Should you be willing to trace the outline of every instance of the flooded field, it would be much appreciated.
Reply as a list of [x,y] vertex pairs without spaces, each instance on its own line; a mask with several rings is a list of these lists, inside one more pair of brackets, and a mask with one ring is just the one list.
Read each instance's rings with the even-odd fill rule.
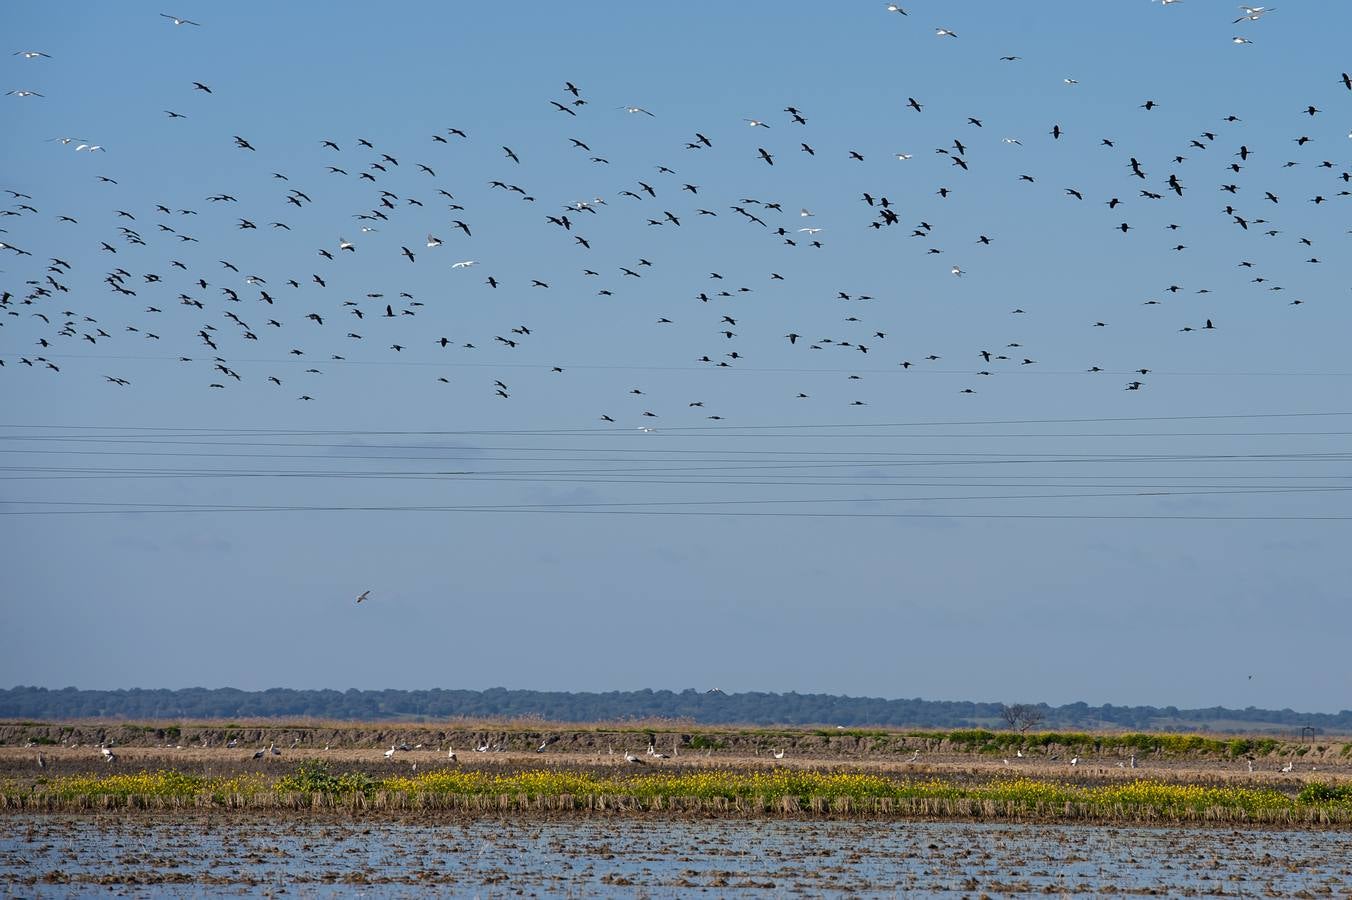
[[819,896],[828,895],[926,896],[1155,894],[1169,896],[1289,897],[1352,896],[1352,833],[1336,832],[921,823],[610,819],[550,821],[501,820],[443,821],[430,817],[352,823],[279,818],[17,815],[0,818],[0,897],[104,896],[185,897],[284,892],[290,896],[425,896],[431,887],[442,895],[477,897],[542,896]]

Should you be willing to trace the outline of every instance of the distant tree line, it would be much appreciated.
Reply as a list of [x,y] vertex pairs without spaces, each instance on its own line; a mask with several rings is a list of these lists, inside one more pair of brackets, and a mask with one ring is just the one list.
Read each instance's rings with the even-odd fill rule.
[[347,720],[369,720],[532,717],[561,722],[619,721],[642,719],[685,719],[699,724],[822,725],[945,728],[1085,729],[1114,728],[1133,730],[1182,731],[1244,727],[1314,728],[1326,732],[1352,732],[1352,709],[1333,714],[1260,709],[1094,706],[1081,702],[1061,706],[871,698],[795,693],[739,693],[651,690],[596,693],[548,692],[494,688],[486,690],[298,690],[278,688],[252,692],[229,688],[141,689],[103,691],[20,686],[0,691],[0,718],[15,719],[122,718],[129,719],[236,719],[302,717]]

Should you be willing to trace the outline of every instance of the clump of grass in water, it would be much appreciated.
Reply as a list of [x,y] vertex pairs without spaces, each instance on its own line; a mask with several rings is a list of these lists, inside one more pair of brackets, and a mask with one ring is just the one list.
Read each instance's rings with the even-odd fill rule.
[[1352,784],[1339,785],[1313,782],[1304,786],[1296,798],[1301,802],[1311,804],[1344,804],[1352,806]]
[[274,788],[278,793],[323,794],[347,794],[358,793],[369,795],[377,789],[377,783],[365,774],[358,772],[334,773],[326,762],[309,760],[302,763],[293,774],[283,776],[274,783]]

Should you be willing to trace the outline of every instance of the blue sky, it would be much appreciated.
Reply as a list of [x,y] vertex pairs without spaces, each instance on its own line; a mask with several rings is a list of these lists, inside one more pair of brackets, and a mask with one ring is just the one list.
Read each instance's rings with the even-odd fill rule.
[[[68,686],[723,688],[953,698],[1343,709],[1352,678],[1335,665],[1351,631],[1348,480],[1348,181],[1352,95],[1340,82],[1352,12],[1338,4],[1289,6],[1240,25],[1231,3],[911,4],[901,17],[881,3],[403,4],[397,16],[364,4],[146,7],[6,3],[4,89],[44,95],[1,98],[3,183],[0,241],[33,255],[0,250],[0,287],[12,294],[0,332],[0,519],[6,587],[0,609],[13,651],[0,660],[0,682]],[[864,193],[895,210],[899,224],[879,228]]]

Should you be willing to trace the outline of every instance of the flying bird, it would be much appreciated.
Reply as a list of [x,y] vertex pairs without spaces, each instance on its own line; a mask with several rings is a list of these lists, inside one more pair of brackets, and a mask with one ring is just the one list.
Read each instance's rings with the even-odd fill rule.
[[1247,21],[1257,21],[1265,15],[1276,10],[1272,7],[1252,7],[1241,5],[1239,7],[1245,14],[1235,20],[1233,24],[1236,24]]

